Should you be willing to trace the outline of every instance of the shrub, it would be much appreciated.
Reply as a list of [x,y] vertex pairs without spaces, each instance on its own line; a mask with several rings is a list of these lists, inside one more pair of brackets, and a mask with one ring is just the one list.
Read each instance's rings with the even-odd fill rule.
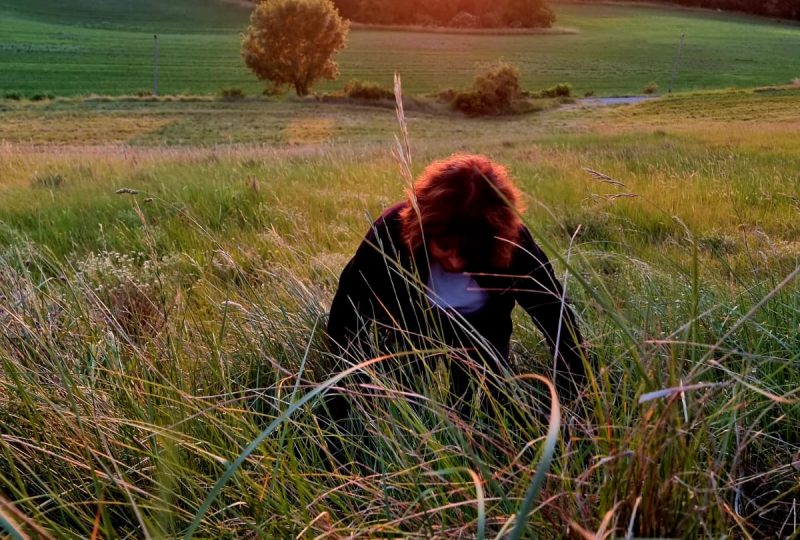
[[651,95],[655,94],[658,90],[658,86],[656,82],[651,82],[649,83],[643,87],[642,92],[646,95]]
[[235,87],[225,88],[221,90],[221,95],[224,100],[234,101],[243,99],[245,97],[245,93],[242,89]]
[[351,80],[344,86],[344,94],[351,98],[355,98],[372,100],[387,99],[394,99],[394,93],[386,88],[377,83],[369,81]]
[[593,90],[589,90],[584,93],[584,97],[592,97],[595,95],[595,91]]
[[499,62],[482,74],[477,75],[471,90],[457,92],[452,102],[454,108],[470,115],[479,115],[498,114],[510,112],[512,104],[521,94],[518,69],[513,65],[503,62]]
[[20,92],[12,91],[8,91],[4,93],[4,98],[10,100],[16,100],[18,101],[22,99],[22,95]]
[[570,97],[572,94],[572,89],[570,83],[559,83],[552,87],[543,90],[537,95],[540,97],[554,98],[559,97]]
[[285,85],[276,84],[272,83],[268,83],[262,92],[262,95],[267,96],[279,96],[285,94],[287,90],[287,86]]
[[31,94],[30,100],[33,101],[38,101],[51,100],[55,97],[52,93],[46,92],[39,92],[32,95]]
[[458,91],[452,88],[447,88],[442,90],[435,94],[435,97],[439,100],[448,103],[452,103],[455,99],[458,93]]

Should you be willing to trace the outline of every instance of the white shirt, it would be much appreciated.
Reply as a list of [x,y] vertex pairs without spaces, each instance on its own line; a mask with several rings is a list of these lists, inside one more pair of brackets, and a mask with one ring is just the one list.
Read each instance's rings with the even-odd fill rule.
[[462,272],[446,272],[436,260],[430,260],[430,274],[427,285],[429,289],[425,292],[432,303],[444,309],[453,309],[463,315],[467,315],[477,312],[487,303],[488,293],[480,288],[474,278]]

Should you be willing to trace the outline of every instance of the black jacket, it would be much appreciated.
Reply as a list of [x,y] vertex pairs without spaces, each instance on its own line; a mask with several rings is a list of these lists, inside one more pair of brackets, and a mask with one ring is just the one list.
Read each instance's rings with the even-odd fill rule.
[[[479,286],[488,292],[487,303],[477,313],[466,316],[447,314],[441,309],[430,304],[423,289],[429,274],[428,259],[424,247],[411,254],[401,237],[400,212],[407,203],[400,203],[386,210],[374,224],[343,271],[330,311],[327,333],[337,346],[351,353],[376,336],[388,349],[402,347],[404,342],[430,348],[437,343],[467,350],[485,360],[507,360],[512,330],[511,312],[516,302],[526,310],[556,356],[557,385],[571,393],[585,378],[582,356],[583,343],[573,310],[563,299],[563,290],[546,256],[536,244],[527,228],[522,226],[510,268],[499,269],[489,266],[468,269]],[[425,341],[433,333],[435,341]]]

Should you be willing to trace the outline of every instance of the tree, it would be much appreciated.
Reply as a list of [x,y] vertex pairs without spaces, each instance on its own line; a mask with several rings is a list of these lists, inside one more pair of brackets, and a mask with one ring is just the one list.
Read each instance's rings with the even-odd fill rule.
[[504,11],[503,16],[505,22],[507,26],[528,28],[537,27],[550,27],[555,19],[553,12],[548,6],[545,0],[509,0]]
[[361,7],[361,0],[333,0],[333,2],[342,17],[348,19],[353,19],[358,13]]
[[[468,23],[463,26],[508,27],[550,27],[555,19],[554,14],[548,5],[548,0],[333,0],[343,17],[359,22],[383,24],[420,24],[444,26],[461,26],[461,22]],[[669,0],[679,2],[715,2],[719,1],[728,2],[753,1],[785,2],[794,0]],[[468,19],[470,14],[476,19]]]
[[249,27],[243,39],[241,52],[248,67],[262,80],[269,81],[276,86],[293,85],[298,96],[307,95],[312,84],[320,78],[335,80],[339,74],[338,67],[332,56],[345,45],[350,23],[343,20],[330,0],[263,0],[252,13]]

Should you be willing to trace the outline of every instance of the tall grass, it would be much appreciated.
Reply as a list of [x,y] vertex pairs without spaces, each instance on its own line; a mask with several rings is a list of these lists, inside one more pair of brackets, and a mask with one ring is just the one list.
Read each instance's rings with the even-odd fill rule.
[[[231,272],[236,291],[206,268],[199,290],[183,290],[165,265],[154,259],[154,286],[135,274],[112,286],[129,288],[125,294],[109,294],[81,271],[23,244],[6,250],[3,260],[2,298],[2,477],[6,528],[36,533],[26,518],[56,536],[182,535],[205,499],[210,502],[195,532],[205,537],[252,532],[266,536],[398,533],[449,536],[506,533],[534,471],[530,465],[546,431],[546,404],[519,403],[522,415],[499,411],[468,426],[441,403],[447,380],[418,380],[406,387],[363,364],[360,369],[380,397],[355,397],[369,441],[350,449],[375,470],[333,470],[325,436],[308,406],[323,388],[313,381],[335,384],[320,332],[325,309],[320,300],[330,294],[279,270],[259,284],[235,265]],[[627,297],[619,300],[587,262],[576,263],[576,270],[587,273],[588,292],[575,291],[599,368],[581,402],[567,405],[566,431],[528,526],[542,536],[589,530],[632,531],[642,535],[691,536],[790,534],[796,489],[797,415],[797,326],[799,318],[796,277],[778,284],[748,281],[741,295],[731,299],[727,281],[683,275],[658,276],[652,266],[628,259],[613,284],[627,286]],[[519,373],[547,372],[547,361],[535,336],[524,335],[516,350]],[[501,381],[492,386],[514,392],[513,383]],[[227,469],[232,472],[226,484],[218,483]],[[667,388],[654,398],[642,395]]]
[[[551,358],[528,320],[518,317],[512,355],[516,377],[474,380],[489,406],[474,406],[468,423],[449,403],[447,373],[435,365],[412,381],[386,375],[411,357],[342,359],[331,356],[322,332],[337,274],[367,221],[360,207],[374,212],[403,190],[393,162],[372,153],[324,148],[301,157],[259,150],[213,158],[214,151],[131,151],[123,158],[100,154],[90,165],[50,150],[40,163],[20,152],[5,162],[5,191],[17,204],[4,204],[0,281],[0,524],[10,537],[364,537],[389,536],[464,537],[530,536],[795,537],[800,421],[798,256],[781,221],[791,207],[782,208],[760,230],[738,229],[709,208],[705,219],[666,180],[698,165],[710,179],[720,171],[750,171],[756,183],[781,164],[744,156],[722,162],[717,149],[671,139],[678,169],[659,159],[643,172],[643,160],[667,152],[658,138],[611,137],[605,146],[592,138],[556,136],[531,146],[497,144],[493,153],[511,163],[527,192],[544,194],[524,218],[562,272],[569,267],[568,287],[596,362],[587,391],[573,402],[563,402],[552,463],[543,463],[546,436],[556,425],[547,386],[532,377],[549,374]],[[332,384],[350,393],[363,435],[343,444],[350,462],[339,467],[331,455],[339,433],[319,423],[320,398]],[[33,177],[63,173],[59,186],[31,186]],[[746,200],[751,185],[731,183],[729,201]],[[581,167],[600,171],[623,186],[593,180]],[[414,163],[424,163],[435,150],[414,148]],[[441,358],[441,345],[431,341],[425,355]],[[360,376],[358,386],[338,367],[343,363]],[[18,207],[26,204],[43,220],[36,224]],[[414,124],[407,146],[402,140],[397,152],[410,156]],[[681,185],[687,195],[703,188],[689,180]],[[534,477],[545,472],[540,491],[530,491]],[[560,241],[580,226],[574,246]],[[587,191],[604,198],[581,202]],[[130,176],[115,175],[134,162]],[[138,191],[115,194],[123,186]]]

